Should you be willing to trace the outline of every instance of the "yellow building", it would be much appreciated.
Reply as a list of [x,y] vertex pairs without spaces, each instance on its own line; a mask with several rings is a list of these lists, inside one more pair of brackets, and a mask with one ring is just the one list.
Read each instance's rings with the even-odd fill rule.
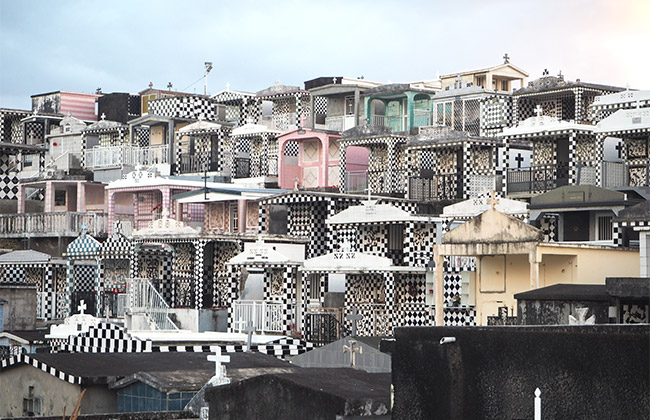
[[472,86],[476,86],[493,91],[512,92],[512,88],[520,88],[526,86],[526,80],[528,73],[517,67],[509,63],[507,57],[504,63],[493,67],[444,75],[440,77],[443,90]]
[[516,305],[515,294],[529,290],[560,283],[569,284],[605,284],[606,277],[639,277],[639,251],[635,250],[587,244],[543,242],[541,230],[491,208],[480,215],[444,235],[441,244],[436,246],[436,266],[441,266],[444,256],[477,256],[477,270],[470,282],[470,305],[475,305],[477,324],[486,325],[488,316],[496,316],[499,307],[508,307],[514,312]]

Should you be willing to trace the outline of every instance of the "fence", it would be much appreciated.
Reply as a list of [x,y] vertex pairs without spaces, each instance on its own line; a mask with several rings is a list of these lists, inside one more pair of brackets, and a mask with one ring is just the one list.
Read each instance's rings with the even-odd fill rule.
[[127,311],[131,313],[140,313],[145,314],[148,318],[152,327],[159,330],[178,330],[178,328],[169,318],[169,306],[148,279],[127,279],[127,284],[128,306]]
[[234,322],[235,331],[241,332],[246,325],[252,324],[256,331],[265,332],[284,332],[284,317],[281,303],[249,300],[240,300],[233,302]]
[[13,214],[0,215],[0,235],[5,237],[16,236],[22,237],[26,235],[37,234],[41,236],[77,236],[81,231],[84,225],[88,234],[95,236],[101,236],[106,234],[108,218],[106,213],[55,212],[49,213],[35,213]]

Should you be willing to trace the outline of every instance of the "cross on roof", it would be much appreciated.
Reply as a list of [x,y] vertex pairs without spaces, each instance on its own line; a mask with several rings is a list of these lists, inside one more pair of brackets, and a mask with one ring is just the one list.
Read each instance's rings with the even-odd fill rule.
[[251,320],[248,324],[243,331],[247,333],[247,345],[246,352],[250,352],[251,348],[252,340],[252,336],[255,331],[256,331]]
[[84,222],[84,224],[82,224],[80,228],[81,228],[82,234],[85,235],[87,230],[87,226]]
[[227,82],[226,85],[226,91],[230,91],[230,86],[231,86],[229,82]]
[[220,377],[224,376],[224,369],[222,369],[222,363],[230,363],[230,356],[221,354],[221,348],[217,348],[214,355],[208,355],[207,360],[215,363],[215,376]]
[[516,157],[515,156],[515,160],[517,163],[517,168],[521,168],[521,165],[524,160],[524,157],[520,154],[522,153],[518,153]]
[[543,74],[541,75],[545,76],[550,74],[549,73],[548,69],[544,69]]
[[101,115],[101,119],[103,122],[106,118],[106,117],[105,113],[102,113]]
[[352,323],[352,336],[356,336],[357,334],[357,321],[361,320],[363,319],[362,315],[358,314],[356,308],[351,308],[351,313],[346,316],[346,320],[351,321]]
[[503,55],[504,63],[505,64],[509,63],[509,58],[510,58],[506,52],[504,56]]
[[344,345],[343,348],[343,352],[346,353],[350,353],[350,365],[351,367],[355,367],[356,361],[356,354],[361,354],[363,353],[362,348],[357,346],[357,341],[355,340],[349,340],[348,345]]
[[150,90],[151,89],[152,89],[154,85],[153,86],[153,82],[150,82],[148,86]]
[[542,116],[543,114],[543,109],[539,104],[535,107],[535,111],[536,115],[538,118]]
[[86,306],[84,299],[80,300],[80,303],[77,308],[80,312],[81,315],[84,315],[85,313],[86,308],[87,310],[87,304]]
[[500,199],[496,198],[496,194],[494,190],[492,190],[491,193],[491,198],[487,200],[487,202],[493,210],[495,207],[499,202],[499,200]]

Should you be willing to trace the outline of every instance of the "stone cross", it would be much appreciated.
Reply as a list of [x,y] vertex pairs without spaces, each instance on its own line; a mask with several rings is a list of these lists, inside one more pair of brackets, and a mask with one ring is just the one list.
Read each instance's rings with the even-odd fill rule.
[[106,118],[105,113],[102,113],[101,118],[101,119],[103,122]]
[[77,308],[80,312],[81,315],[84,315],[85,313],[86,308],[87,310],[87,305],[86,305],[84,300],[81,300],[80,303]]
[[344,345],[343,348],[343,352],[346,353],[350,353],[350,366],[354,368],[356,364],[356,354],[362,354],[362,347],[357,347],[357,341],[355,340],[349,340],[348,345]]
[[247,334],[247,345],[246,352],[251,352],[252,336],[255,331],[252,321],[248,321],[250,322],[248,324],[244,330]]
[[518,153],[516,157],[515,156],[515,160],[517,163],[517,168],[521,168],[521,165],[524,160],[524,157],[520,154],[522,153]]
[[622,142],[619,142],[615,147],[618,153],[618,158],[622,158],[622,152],[623,146]]
[[221,364],[230,362],[230,356],[221,354],[221,348],[217,348],[214,355],[208,355],[207,360],[215,363],[215,377],[217,384],[229,383],[228,379],[225,375],[225,367]]
[[548,69],[544,69],[542,76],[546,76],[550,74],[549,73]]
[[153,82],[150,82],[148,86],[150,90],[151,89],[152,89],[154,85],[153,86]]
[[487,202],[493,210],[495,207],[499,202],[499,200],[500,199],[496,198],[496,194],[494,190],[492,190],[491,193],[491,198],[487,200]]
[[542,116],[543,114],[543,110],[541,106],[539,105],[538,104],[535,108],[535,111],[536,115],[538,118]]
[[507,53],[503,56],[504,61],[504,65],[505,64],[509,63],[509,58],[510,58]]
[[171,82],[168,82],[167,88],[171,91],[171,90],[173,86]]
[[353,322],[352,323],[352,336],[356,336],[357,334],[357,321],[361,320],[363,319],[362,315],[358,314],[356,308],[352,308],[350,314],[346,316],[346,320]]

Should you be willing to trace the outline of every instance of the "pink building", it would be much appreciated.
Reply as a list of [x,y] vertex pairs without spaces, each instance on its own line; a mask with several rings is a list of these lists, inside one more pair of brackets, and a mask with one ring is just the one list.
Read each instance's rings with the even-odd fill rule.
[[[339,188],[340,154],[340,148],[339,141],[341,136],[338,132],[322,131],[307,129],[289,131],[278,137],[279,155],[279,164],[278,177],[279,187],[289,189],[294,187],[296,180],[299,187],[306,188]],[[348,166],[352,165],[359,170],[365,170],[368,166],[368,153],[365,148],[357,147],[348,147],[346,151]]]
[[47,93],[32,95],[32,111],[36,114],[59,114],[66,115],[70,114],[78,119],[86,121],[98,121],[96,106],[97,98],[103,95],[96,94],[61,91],[56,91]]

